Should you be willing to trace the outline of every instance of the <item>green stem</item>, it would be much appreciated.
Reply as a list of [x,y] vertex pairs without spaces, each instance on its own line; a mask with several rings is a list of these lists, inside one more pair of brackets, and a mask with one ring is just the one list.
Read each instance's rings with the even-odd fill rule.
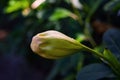
[[100,53],[86,46],[82,45],[84,48],[84,50],[90,52],[99,57],[105,60],[107,60],[107,58],[105,57]]
[[103,59],[103,60],[107,61],[107,63],[111,68],[113,71],[118,77],[119,79],[120,75],[120,68],[119,70],[120,66],[119,64],[114,64],[114,62],[109,59],[103,55],[103,54],[96,51],[86,46],[82,45],[84,48],[84,50],[92,53],[98,57]]

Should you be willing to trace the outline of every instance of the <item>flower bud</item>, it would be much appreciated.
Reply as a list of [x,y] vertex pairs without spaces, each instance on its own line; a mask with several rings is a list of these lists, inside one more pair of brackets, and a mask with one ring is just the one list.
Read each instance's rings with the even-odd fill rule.
[[67,56],[74,53],[79,51],[79,50],[83,49],[82,43],[81,45],[78,41],[77,41],[72,38],[69,37],[57,31],[51,30],[49,31],[43,32],[38,34],[34,36],[31,43],[31,47],[32,51],[45,58],[54,59],[63,58],[61,57]]

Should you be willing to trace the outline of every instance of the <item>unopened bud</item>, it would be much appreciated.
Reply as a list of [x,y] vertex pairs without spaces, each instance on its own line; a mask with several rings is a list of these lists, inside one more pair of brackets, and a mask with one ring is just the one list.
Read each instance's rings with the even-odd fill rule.
[[72,38],[71,38],[67,36],[62,33],[61,33],[57,31],[51,30],[49,31],[43,32],[38,34],[33,37],[31,44],[31,48],[33,51],[34,52],[41,56],[45,58],[54,59],[56,59],[64,57],[72,54],[79,51],[79,50],[83,49],[82,43],[81,45],[78,41],[77,41]]

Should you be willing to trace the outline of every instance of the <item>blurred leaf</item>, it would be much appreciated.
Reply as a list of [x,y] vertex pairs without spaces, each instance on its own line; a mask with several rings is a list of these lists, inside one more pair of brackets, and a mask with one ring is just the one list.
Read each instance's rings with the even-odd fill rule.
[[73,55],[69,57],[68,56],[69,60],[67,58],[66,62],[64,62],[63,66],[62,64],[62,69],[60,69],[60,71],[62,75],[67,75],[68,74],[75,69],[75,71],[77,71],[81,69],[83,65],[84,57],[82,53],[78,53]]
[[[74,73],[72,73],[73,69],[77,70],[77,68],[80,69],[82,65],[83,61],[82,58],[83,60],[83,54],[79,53],[74,55],[73,55],[66,58],[60,59],[61,60],[56,60],[56,61],[53,68],[47,78],[47,80],[53,80],[54,79],[57,74],[58,76],[58,72],[59,74],[65,76],[63,75],[67,75],[66,79],[70,78],[69,74],[70,75]],[[78,62],[82,64],[81,65],[79,64],[78,66]],[[72,76],[73,79],[75,76]]]
[[77,65],[77,72],[78,72],[82,69],[84,62],[84,58],[85,58],[83,54],[80,54],[80,56],[77,62],[78,62]]
[[90,9],[89,10],[89,5],[88,5],[85,3],[83,3],[83,12],[84,10],[86,14]]
[[62,80],[74,80],[75,78],[75,74],[71,74],[69,75]]
[[[71,63],[69,63],[70,61],[70,57],[67,58],[65,58],[58,60],[56,60],[56,61],[53,68],[47,78],[47,80],[53,80],[54,79],[57,74],[58,76],[58,73],[62,72],[62,74],[63,74],[67,73],[67,71],[72,67],[68,65]],[[61,67],[62,67],[62,68],[61,69]],[[66,73],[64,73],[64,72],[65,72]]]
[[8,7],[6,7],[5,12],[8,13],[9,13],[22,9],[29,7],[29,2],[26,0],[10,0],[9,3]]
[[47,2],[52,3],[56,3],[58,1],[54,0],[46,0]]
[[69,10],[62,8],[56,8],[52,15],[50,16],[49,20],[52,21],[56,21],[63,18],[69,17],[71,13]]
[[95,50],[102,53],[104,51],[104,47],[102,43],[101,45],[95,47],[94,50]]
[[104,53],[104,55],[107,59],[109,62],[108,61],[109,64],[108,65],[112,68],[110,69],[114,69],[113,70],[117,75],[120,79],[120,63],[114,55],[107,49],[105,49],[103,55]]
[[95,63],[93,64],[89,64],[91,65],[86,66],[81,70],[80,71],[77,76],[77,80],[96,80],[106,77],[112,73],[110,69],[103,64]]
[[92,37],[91,32],[90,20],[92,16],[98,8],[102,2],[102,0],[96,0],[98,1],[94,2],[94,6],[93,4],[91,9],[91,7],[89,7],[89,11],[87,12],[87,16],[85,20],[85,30],[84,30],[86,35],[89,39],[89,40],[93,47],[97,45],[96,44]]
[[118,0],[111,0],[111,1],[107,3],[104,7],[104,10],[109,11],[116,11],[120,9],[120,1]]
[[98,1],[94,2],[94,6],[93,4],[92,8],[90,8],[90,12],[89,10],[86,20],[89,21],[91,17],[98,8],[100,5],[102,1],[103,0],[96,0]]
[[116,57],[107,49],[105,49],[103,54],[104,54],[105,57],[112,61],[116,64],[115,62],[117,61]]
[[105,57],[109,60],[110,60],[111,63],[113,63],[113,65],[120,66],[120,64],[116,57],[107,49],[105,49],[103,54],[104,54]]
[[55,63],[54,67],[53,68],[46,79],[47,80],[53,80],[59,71],[62,63],[64,61],[62,60],[57,60]]
[[[68,64],[71,64],[69,63],[70,61],[70,57],[66,58],[65,58],[58,60],[56,60],[56,61],[53,68],[49,74],[46,80],[53,80],[54,79],[57,74],[58,76],[58,73],[60,73],[64,74],[68,72],[68,70],[72,67]],[[61,69],[61,67],[62,67],[62,68]]]
[[103,40],[103,41],[106,47],[107,48],[118,58],[120,58],[120,41],[119,43],[120,39],[120,36],[119,38],[120,34],[120,30],[113,28],[112,28],[108,30],[104,33]]
[[86,36],[84,34],[80,33],[78,33],[76,37],[76,40],[80,42],[81,42],[86,39]]

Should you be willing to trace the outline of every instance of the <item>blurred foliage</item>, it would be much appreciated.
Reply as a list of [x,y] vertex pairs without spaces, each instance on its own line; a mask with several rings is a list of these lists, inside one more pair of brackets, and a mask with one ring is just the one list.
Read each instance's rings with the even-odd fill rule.
[[8,7],[6,7],[5,12],[8,13],[9,13],[22,9],[29,7],[29,3],[28,2],[24,0],[19,1],[15,0],[17,1],[14,0],[10,0],[12,1],[9,1]]
[[[102,15],[99,13],[109,12],[108,15],[112,15],[116,14],[119,12],[120,6],[120,1],[118,0],[79,0],[79,4],[83,7],[82,8],[78,8],[71,2],[72,0],[46,0],[46,1],[42,3],[36,8],[35,9],[31,7],[35,0],[0,0],[0,31],[5,31],[7,32],[7,36],[3,37],[2,38],[0,34],[0,49],[1,55],[15,55],[24,56],[24,57],[28,64],[39,71],[44,75],[42,79],[40,80],[77,80],[88,80],[89,77],[92,80],[104,79],[106,80],[111,79],[115,80],[116,77],[108,66],[105,65],[99,60],[95,57],[93,57],[90,53],[86,52],[80,52],[76,54],[62,59],[56,60],[50,60],[44,59],[41,57],[33,53],[30,48],[30,43],[33,36],[38,33],[41,32],[48,30],[56,30],[61,32],[69,36],[74,38],[89,47],[94,48],[97,50],[103,51],[104,45],[101,43],[99,43],[93,38],[97,37],[97,40],[101,40],[102,43],[102,39],[103,38],[95,34],[96,36],[94,37],[93,35],[95,31],[91,25],[91,18],[95,16],[95,14],[100,15]],[[120,56],[119,47],[120,49],[119,42],[120,38],[114,38],[110,38],[109,33],[109,31],[107,36],[105,32],[105,38],[104,36],[103,41],[107,44],[104,44],[109,49],[119,57]],[[108,17],[109,21],[114,24],[114,21],[119,20],[115,18],[114,17],[115,20],[109,16]],[[112,47],[108,44],[112,43]],[[114,35],[118,35],[119,36],[116,32]],[[118,50],[113,50],[113,49],[117,49]],[[1,33],[4,34],[6,33]],[[115,46],[118,45],[117,47]]]

